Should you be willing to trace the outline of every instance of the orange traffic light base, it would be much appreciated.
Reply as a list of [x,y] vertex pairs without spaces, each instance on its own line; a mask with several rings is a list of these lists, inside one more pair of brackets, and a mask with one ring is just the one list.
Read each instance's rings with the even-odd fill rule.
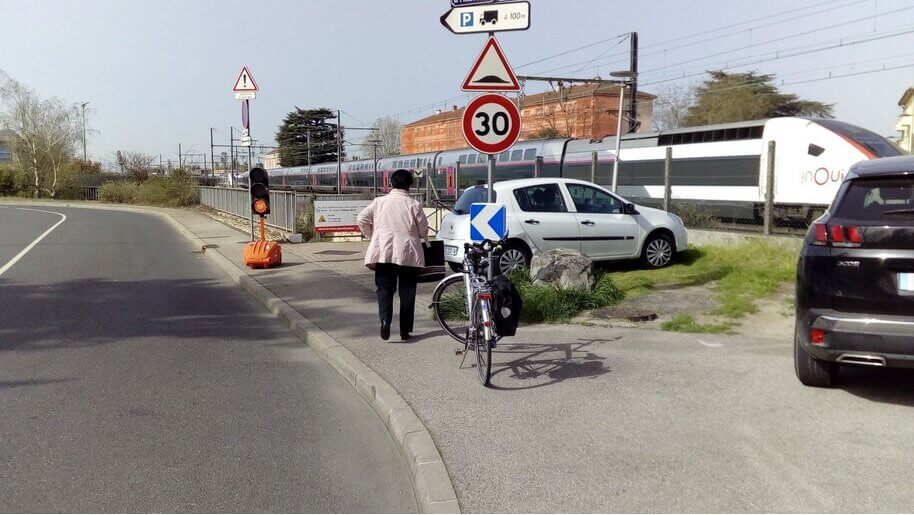
[[265,229],[265,220],[263,216],[260,216],[260,224],[261,234],[260,241],[252,242],[248,243],[244,248],[243,259],[245,265],[251,268],[267,268],[280,265],[282,260],[281,247],[278,243],[266,240]]

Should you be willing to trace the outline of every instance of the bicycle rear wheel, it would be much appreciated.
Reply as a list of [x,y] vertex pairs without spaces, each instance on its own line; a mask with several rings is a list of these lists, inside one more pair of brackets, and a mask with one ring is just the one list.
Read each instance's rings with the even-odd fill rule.
[[434,318],[448,335],[460,342],[466,344],[467,340],[466,335],[470,326],[464,277],[455,275],[444,280],[436,287],[432,297],[432,306]]
[[478,377],[483,386],[490,386],[491,370],[491,363],[492,345],[494,338],[491,339],[486,337],[487,333],[491,335],[491,331],[482,330],[484,319],[492,320],[491,313],[484,316],[483,313],[492,308],[490,302],[479,301],[476,310],[478,319],[475,325],[478,329],[476,335],[476,343],[475,347]]

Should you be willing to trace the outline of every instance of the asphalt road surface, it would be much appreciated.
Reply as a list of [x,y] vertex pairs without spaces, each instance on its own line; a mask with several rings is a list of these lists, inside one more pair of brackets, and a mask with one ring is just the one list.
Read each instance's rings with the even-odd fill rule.
[[[383,424],[350,386],[277,320],[225,278],[165,221],[153,215],[90,209],[0,207],[0,509],[7,512],[114,511],[139,512],[293,512],[334,511],[409,512],[417,509],[406,468]],[[22,251],[61,220],[63,221],[23,255]]]

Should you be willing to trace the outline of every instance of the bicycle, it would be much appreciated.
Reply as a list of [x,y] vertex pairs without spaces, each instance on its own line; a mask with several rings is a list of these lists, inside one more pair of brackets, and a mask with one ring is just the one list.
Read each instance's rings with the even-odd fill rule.
[[465,244],[463,271],[447,276],[436,287],[432,296],[432,307],[435,319],[447,334],[465,346],[456,352],[466,358],[466,351],[472,348],[475,352],[478,377],[483,386],[489,386],[491,375],[491,353],[498,339],[494,318],[493,290],[484,270],[492,264],[491,256],[501,248],[502,242],[493,242],[485,239],[482,243]]

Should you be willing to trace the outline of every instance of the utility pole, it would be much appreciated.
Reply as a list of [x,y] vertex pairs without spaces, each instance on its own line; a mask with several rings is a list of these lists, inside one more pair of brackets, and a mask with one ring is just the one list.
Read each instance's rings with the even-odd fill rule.
[[340,194],[342,193],[342,187],[341,180],[342,176],[341,171],[341,162],[342,145],[341,122],[341,114],[340,110],[337,110],[337,151],[338,157],[337,162],[337,193]]
[[82,117],[83,141],[84,162],[88,163],[87,154],[87,133],[85,111],[86,113],[86,107],[90,102],[81,102],[82,113]]
[[307,146],[307,163],[310,167],[311,163],[311,134],[310,130],[306,130]]
[[183,168],[182,152],[182,148],[180,142],[178,145],[178,166],[179,168]]
[[637,127],[637,100],[638,56],[638,36],[637,32],[632,32],[630,36],[630,69],[631,77],[630,86],[631,90],[629,132],[635,132]]
[[230,127],[230,169],[231,167],[229,182],[229,186],[233,188],[235,187],[234,173],[235,171],[235,160],[234,141],[232,127]]
[[210,159],[212,166],[211,176],[215,176],[215,167],[214,150],[214,146],[213,133],[214,129],[210,127],[210,134],[211,152]]
[[621,132],[625,93],[625,85],[619,85],[620,91],[619,103],[617,109],[617,122],[615,152],[613,164],[612,187],[612,192],[617,193],[617,187],[618,171],[621,148]]

